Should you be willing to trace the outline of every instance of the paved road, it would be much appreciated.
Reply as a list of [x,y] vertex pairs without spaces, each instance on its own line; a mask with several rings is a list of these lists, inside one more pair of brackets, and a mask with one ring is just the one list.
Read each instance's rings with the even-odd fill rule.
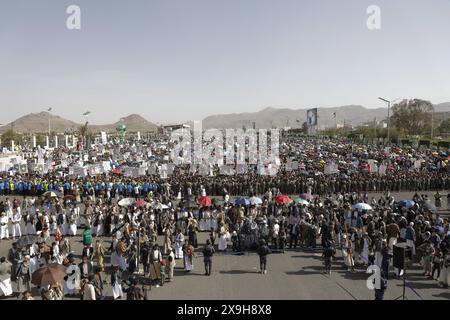
[[[174,281],[161,287],[153,287],[149,293],[150,299],[165,299],[208,300],[212,299],[226,300],[254,299],[259,300],[294,299],[334,300],[338,299],[373,300],[374,292],[367,289],[366,284],[367,274],[361,269],[356,273],[348,273],[343,266],[343,262],[339,254],[334,264],[331,276],[322,274],[323,267],[320,253],[303,249],[301,250],[288,250],[283,254],[271,254],[268,258],[268,274],[264,275],[258,274],[259,263],[257,255],[253,253],[248,253],[243,255],[223,254],[215,255],[213,261],[213,274],[209,277],[203,275],[204,271],[201,254],[194,259],[194,271],[188,274],[183,273],[181,260],[177,260],[177,264]],[[405,294],[409,300],[430,299],[450,299],[450,290],[439,288],[436,281],[425,279],[421,274],[421,270],[417,265],[408,270],[408,285],[415,290],[417,294],[408,287]],[[385,299],[393,299],[402,295],[403,281],[390,279]],[[0,255],[5,256],[13,240],[2,240],[0,244]],[[71,239],[75,252],[80,253],[82,246],[80,236]],[[200,232],[199,239],[200,244],[204,244],[207,234]],[[112,296],[110,286],[106,285],[106,296]],[[105,245],[109,246],[109,238],[101,238]],[[405,198],[411,198],[409,193]],[[158,243],[162,243],[161,237]]]

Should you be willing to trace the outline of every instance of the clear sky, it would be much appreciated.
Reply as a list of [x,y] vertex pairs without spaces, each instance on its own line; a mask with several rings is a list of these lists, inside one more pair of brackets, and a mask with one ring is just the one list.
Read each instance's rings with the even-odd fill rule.
[[[127,0],[32,0],[0,0],[0,123],[4,124],[30,112],[40,112],[50,105],[56,114],[79,122],[83,121],[82,112],[91,110],[90,122],[109,123],[131,113],[138,113],[156,123],[201,119],[210,114],[257,111],[269,106],[294,108],[327,107],[349,104],[361,104],[368,107],[384,107],[383,103],[376,98],[381,95],[390,98],[423,98],[438,103],[450,101],[450,0],[370,0]],[[366,26],[367,6],[375,4],[381,7],[381,30],[371,31]],[[66,29],[67,8],[71,3],[81,7],[81,30]]]

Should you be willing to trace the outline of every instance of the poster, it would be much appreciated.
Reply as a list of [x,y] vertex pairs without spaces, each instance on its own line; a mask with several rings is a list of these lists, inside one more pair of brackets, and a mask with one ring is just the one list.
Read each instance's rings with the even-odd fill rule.
[[318,122],[317,121],[317,108],[313,109],[311,109],[307,110],[307,125],[311,127],[313,126],[317,126]]

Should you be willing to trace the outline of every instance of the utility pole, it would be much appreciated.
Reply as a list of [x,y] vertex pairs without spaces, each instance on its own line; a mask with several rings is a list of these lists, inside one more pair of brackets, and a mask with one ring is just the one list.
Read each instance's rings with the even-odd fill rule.
[[433,106],[431,117],[431,139],[433,139],[434,131],[434,108]]
[[374,138],[377,139],[377,130],[376,125],[377,127],[376,116],[374,119]]
[[48,119],[48,132],[50,138],[51,132],[51,116],[50,112],[52,111],[52,107],[51,107],[47,109],[48,114],[49,112]]
[[387,103],[388,104],[388,108],[387,125],[387,134],[388,146],[390,143],[390,111],[391,103],[392,103],[400,99],[400,98],[395,99],[391,101],[388,100],[381,97],[377,98]]

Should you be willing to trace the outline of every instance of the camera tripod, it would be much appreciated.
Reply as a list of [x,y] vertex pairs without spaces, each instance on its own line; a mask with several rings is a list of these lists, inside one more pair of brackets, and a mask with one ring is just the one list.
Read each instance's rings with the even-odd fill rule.
[[400,270],[399,272],[403,271],[403,290],[402,295],[401,295],[394,299],[395,300],[408,300],[405,293],[406,293],[406,269],[398,269]]

